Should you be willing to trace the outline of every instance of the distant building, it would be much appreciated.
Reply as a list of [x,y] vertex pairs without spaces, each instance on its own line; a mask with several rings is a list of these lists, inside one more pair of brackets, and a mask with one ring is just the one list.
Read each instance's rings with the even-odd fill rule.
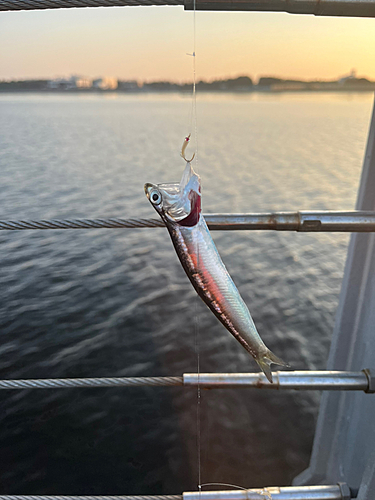
[[118,82],[117,78],[111,77],[101,77],[103,78],[99,78],[92,81],[92,85],[94,89],[103,90],[114,90],[118,88]]
[[348,81],[357,79],[357,73],[356,69],[353,68],[349,74],[347,75],[345,75],[338,79],[338,83],[340,84],[344,84]]
[[90,88],[93,86],[93,81],[91,78],[83,77],[73,77],[71,78],[75,78],[75,83],[77,88],[85,89]]
[[47,81],[47,89],[62,90],[85,89],[92,88],[92,79],[84,77],[76,76],[72,76],[69,78],[59,78]]
[[57,79],[49,80],[47,83],[47,88],[53,90],[66,90],[66,89],[68,85],[68,81],[67,79],[59,78]]

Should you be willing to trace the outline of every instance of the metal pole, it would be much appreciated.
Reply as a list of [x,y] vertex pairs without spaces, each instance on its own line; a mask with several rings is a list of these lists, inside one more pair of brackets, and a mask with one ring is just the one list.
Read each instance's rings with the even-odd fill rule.
[[296,212],[281,212],[257,214],[207,214],[205,218],[210,229],[221,230],[230,230],[234,229],[249,230],[273,230],[284,231],[317,232],[323,231],[334,232],[371,232],[375,231],[375,212],[365,211],[349,211],[345,212],[339,211],[300,211]]
[[331,485],[311,486],[297,487],[271,487],[259,489],[236,490],[214,491],[205,491],[189,492],[183,493],[183,500],[350,500],[351,496],[350,491],[346,484]]
[[[312,14],[318,16],[343,16],[366,17],[375,17],[375,2],[372,0],[196,0],[196,10],[241,11],[264,11],[285,12],[295,14]],[[185,0],[185,9],[192,10],[194,4],[193,0]]]
[[365,370],[360,372],[326,371],[277,371],[272,373],[274,383],[270,383],[262,373],[192,373],[183,375],[184,386],[195,386],[199,385],[204,388],[221,388],[236,387],[266,389],[281,390],[350,390],[362,390],[366,392],[373,392],[374,389],[373,384],[374,377],[371,377],[370,370]]

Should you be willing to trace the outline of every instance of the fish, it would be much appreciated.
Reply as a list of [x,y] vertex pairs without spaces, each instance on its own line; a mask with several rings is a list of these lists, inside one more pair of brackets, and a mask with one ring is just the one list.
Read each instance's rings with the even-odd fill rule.
[[226,268],[216,247],[201,211],[201,186],[200,177],[194,171],[190,160],[186,160],[184,153],[189,137],[186,137],[181,156],[187,161],[180,183],[173,183],[157,184],[147,183],[143,186],[148,199],[165,224],[171,238],[173,245],[184,270],[197,293],[217,318],[256,361],[268,380],[272,384],[272,374],[270,366],[272,363],[286,367],[290,366],[270,351],[261,339],[248,308]]

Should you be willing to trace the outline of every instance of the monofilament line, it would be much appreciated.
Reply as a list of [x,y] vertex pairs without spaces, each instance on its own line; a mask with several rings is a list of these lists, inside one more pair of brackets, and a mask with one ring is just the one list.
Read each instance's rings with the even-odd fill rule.
[[[195,303],[195,348],[197,359],[197,400],[196,417],[197,439],[197,455],[198,477],[198,490],[201,491],[201,398],[200,375],[200,333],[199,329],[198,308],[198,302],[199,298],[196,296]],[[199,252],[198,254],[198,267],[199,265]]]
[[[193,7],[193,53],[186,53],[193,58],[193,75],[192,96],[189,125],[189,135],[193,137],[194,149],[195,157],[195,165],[197,164],[198,146],[197,123],[197,117],[196,94],[196,0],[194,0]],[[194,168],[197,169],[197,167]]]
[[[197,438],[197,454],[198,476],[198,491],[201,492],[201,398],[200,375],[200,332],[199,328],[198,307],[198,301],[200,299],[196,296],[195,303],[195,347],[197,358],[197,407],[196,416]],[[199,261],[200,258],[199,253],[199,247],[197,244],[197,258],[198,268],[200,264]]]
[[194,0],[193,19],[193,28],[194,32],[193,35],[193,105],[194,127],[195,151],[195,163],[197,163],[198,153],[198,146],[197,123],[197,117],[196,94],[196,0]]
[[[197,372],[198,376],[197,397],[197,420],[198,442],[198,489],[201,493],[201,415],[201,398],[200,375],[200,341],[199,334],[200,336],[198,314],[196,315],[197,333]],[[194,127],[195,149],[195,163],[197,166],[198,158],[198,144],[197,121],[196,91],[196,0],[194,0],[193,19],[193,31],[194,29],[193,38],[193,105]],[[199,264],[199,249],[198,251],[198,266]]]
[[[197,457],[198,479],[198,491],[201,492],[201,402],[200,371],[200,337],[198,313],[198,298],[196,298],[195,307],[195,348],[197,359],[197,372],[198,376],[197,391],[197,404],[196,417],[197,439]],[[190,133],[191,133],[194,125],[195,157],[195,165],[197,165],[198,147],[197,122],[196,90],[196,0],[193,0],[193,53],[188,55],[193,56],[193,80],[192,101],[190,121]],[[197,263],[199,269],[199,247],[197,244]]]

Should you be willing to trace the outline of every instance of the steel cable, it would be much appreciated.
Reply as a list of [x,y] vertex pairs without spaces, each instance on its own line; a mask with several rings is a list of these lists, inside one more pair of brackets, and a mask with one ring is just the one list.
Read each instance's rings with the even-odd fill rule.
[[140,496],[89,496],[51,495],[0,495],[0,500],[182,500],[182,495],[170,495],[160,496],[156,495]]
[[15,230],[38,229],[75,229],[108,228],[135,228],[158,227],[163,227],[164,225],[161,220],[153,219],[130,219],[112,218],[104,219],[100,218],[98,219],[74,219],[60,220],[56,219],[52,220],[20,220],[0,221],[0,230]]
[[162,5],[184,5],[183,0],[0,0],[0,11],[15,10],[25,10],[48,9],[87,7],[99,7],[122,6],[139,6]]
[[62,388],[87,387],[91,388],[96,387],[115,387],[148,386],[183,386],[183,377],[118,377],[116,378],[70,378],[64,379],[30,379],[8,380],[0,380],[0,389],[39,389]]

